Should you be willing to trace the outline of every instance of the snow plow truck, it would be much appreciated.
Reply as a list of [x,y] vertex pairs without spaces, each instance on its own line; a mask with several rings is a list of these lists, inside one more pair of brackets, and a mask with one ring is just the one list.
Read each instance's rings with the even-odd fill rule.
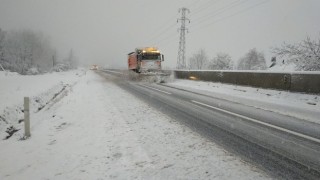
[[[128,69],[136,73],[129,75],[137,79],[144,79],[144,80],[148,79],[149,81],[158,82],[165,82],[167,77],[171,74],[170,73],[163,71],[161,66],[163,61],[164,61],[164,55],[160,53],[160,52],[157,48],[153,47],[147,47],[143,48],[136,48],[135,51],[128,54]],[[147,78],[144,77],[149,77]]]
[[161,64],[163,60],[164,62],[164,57],[157,48],[153,47],[147,47],[143,48],[136,48],[135,51],[128,54],[128,69],[133,71],[137,73],[147,74],[152,73],[161,73]]

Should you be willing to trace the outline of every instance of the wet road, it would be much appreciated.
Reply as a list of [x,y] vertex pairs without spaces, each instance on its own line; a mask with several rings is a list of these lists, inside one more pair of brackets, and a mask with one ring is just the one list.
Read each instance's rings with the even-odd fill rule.
[[230,151],[265,170],[276,178],[285,179],[318,179],[320,176],[320,125],[318,124],[263,110],[237,103],[205,95],[167,86],[164,84],[156,84],[126,81],[123,77],[117,77],[103,73],[106,78],[115,78],[115,83],[124,89],[177,120],[181,121],[194,130],[218,143]]

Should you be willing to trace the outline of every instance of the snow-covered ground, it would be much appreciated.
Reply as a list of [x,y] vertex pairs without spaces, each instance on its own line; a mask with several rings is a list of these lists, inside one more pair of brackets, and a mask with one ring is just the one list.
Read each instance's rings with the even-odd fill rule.
[[266,70],[269,71],[284,72],[284,73],[287,72],[294,72],[296,68],[296,67],[297,66],[292,63],[279,63],[274,66]]
[[[31,84],[28,88],[34,88],[28,95],[36,97],[48,91],[57,83],[69,81],[69,86],[61,92],[60,98],[56,98],[39,111],[31,111],[31,138],[24,140],[18,140],[22,133],[18,132],[12,137],[6,140],[0,140],[0,179],[132,179],[265,179],[269,178],[264,172],[242,161],[237,157],[227,152],[214,143],[202,137],[188,128],[165,115],[118,87],[110,80],[103,78],[91,71],[85,72],[72,72],[43,75],[48,77],[40,80],[41,76],[23,77],[13,75],[12,79],[23,79],[22,83]],[[0,102],[8,102],[8,106],[1,104],[1,112],[7,107],[19,104],[24,93],[20,93],[19,98],[13,97],[1,96]],[[18,92],[30,92],[21,88],[20,82],[7,80],[6,82],[0,79],[1,86],[8,84],[12,87],[20,87]],[[17,88],[8,88],[7,92],[3,89],[1,92],[11,96]]]
[[314,94],[295,93],[284,91],[265,89],[250,87],[218,83],[210,82],[199,81],[185,80],[175,80],[166,84],[174,87],[186,89],[195,92],[200,93],[227,100],[262,109],[279,113],[286,115],[292,116],[313,122],[320,123],[320,95]]
[[8,135],[5,131],[9,128],[13,127],[15,129],[21,129],[23,117],[23,101],[24,97],[30,97],[30,100],[33,107],[32,111],[37,112],[48,103],[56,96],[65,93],[62,91],[69,88],[86,72],[83,70],[76,70],[78,71],[61,72],[59,73],[55,72],[42,75],[33,75],[23,76],[16,73],[0,71],[0,128],[0,139],[2,139]]

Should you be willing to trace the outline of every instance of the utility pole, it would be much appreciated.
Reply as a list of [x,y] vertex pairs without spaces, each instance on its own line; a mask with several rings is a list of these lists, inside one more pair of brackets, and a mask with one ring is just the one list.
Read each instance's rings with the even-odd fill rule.
[[179,20],[181,21],[181,27],[177,30],[180,31],[179,49],[178,53],[177,62],[177,69],[186,69],[185,51],[186,47],[186,42],[185,35],[187,30],[188,33],[188,29],[186,27],[186,19],[190,24],[190,20],[187,18],[186,17],[186,12],[190,13],[190,10],[184,7],[179,9],[179,14],[181,11],[181,19],[179,19],[177,21],[178,24]]

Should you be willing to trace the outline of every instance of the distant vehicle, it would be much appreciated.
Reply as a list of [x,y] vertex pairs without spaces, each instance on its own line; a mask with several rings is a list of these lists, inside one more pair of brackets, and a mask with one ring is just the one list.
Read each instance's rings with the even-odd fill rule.
[[90,69],[91,70],[98,70],[98,65],[92,65]]
[[144,48],[136,48],[135,51],[128,54],[128,69],[138,73],[158,72],[161,71],[161,64],[163,60],[164,62],[164,57],[157,48],[153,47],[146,47]]

